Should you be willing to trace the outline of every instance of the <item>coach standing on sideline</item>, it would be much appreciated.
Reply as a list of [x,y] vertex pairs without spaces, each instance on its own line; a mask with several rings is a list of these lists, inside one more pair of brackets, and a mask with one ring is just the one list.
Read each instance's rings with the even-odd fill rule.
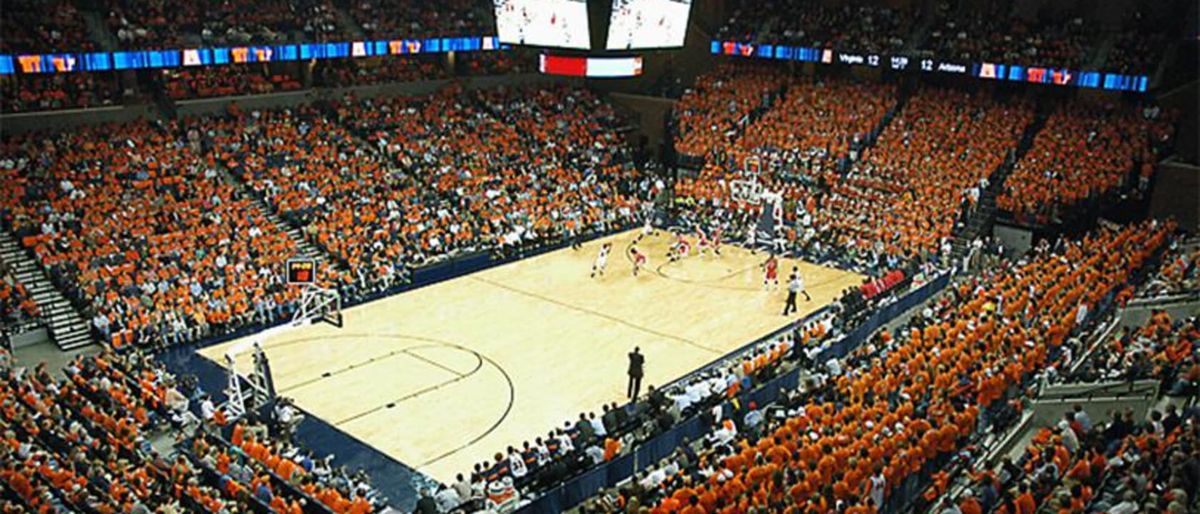
[[644,374],[643,366],[645,361],[644,357],[640,352],[640,348],[636,346],[633,351],[628,354],[629,363],[628,370],[628,376],[629,378],[627,390],[627,397],[632,400],[635,400],[639,394],[641,381]]

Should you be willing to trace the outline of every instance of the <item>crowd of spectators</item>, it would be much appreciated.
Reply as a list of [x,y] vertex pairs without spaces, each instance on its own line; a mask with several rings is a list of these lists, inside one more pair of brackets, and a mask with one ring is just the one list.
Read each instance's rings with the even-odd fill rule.
[[220,175],[215,160],[202,149],[201,133],[210,129],[201,122],[141,122],[91,127],[61,133],[14,136],[6,141],[0,186],[5,220],[26,248],[31,248],[51,279],[90,320],[96,335],[116,346],[188,341],[229,331],[253,321],[265,322],[280,318],[289,311],[298,292],[284,286],[283,261],[296,253],[295,244],[257,210],[243,192]]
[[532,72],[536,70],[535,60],[532,55],[518,50],[500,52],[471,52],[458,54],[457,58],[463,62],[461,69],[469,76],[499,75],[503,74]]
[[[384,500],[367,482],[343,469],[332,470],[327,459],[315,459],[311,453],[294,448],[282,433],[272,427],[243,420],[231,425],[203,391],[177,378],[139,352],[118,354],[107,351],[94,357],[77,356],[64,368],[62,378],[42,364],[32,368],[21,367],[6,351],[0,349],[0,377],[6,385],[0,392],[0,423],[6,443],[0,448],[5,464],[0,474],[8,492],[4,497],[5,512],[212,513],[246,512],[366,514],[380,510]],[[186,442],[174,456],[161,455],[150,442],[155,437],[177,438]]]
[[283,228],[268,221],[238,184],[227,181],[222,168],[228,169],[350,272],[330,272],[327,280],[351,298],[399,285],[411,268],[473,250],[509,254],[583,233],[629,225],[640,219],[643,199],[651,197],[650,182],[635,170],[611,107],[586,90],[561,87],[468,92],[453,86],[431,97],[357,101],[325,107],[245,113],[235,107],[225,116],[95,127],[50,135],[15,136],[5,142],[2,194],[7,222],[73,302],[87,314],[98,336],[117,345],[175,343],[225,333],[252,323],[268,323],[291,313],[298,292],[283,285],[283,262],[297,252]]
[[396,82],[405,82],[425,80],[435,80],[447,78],[448,74],[440,55],[425,55],[406,57],[386,57],[348,60],[344,59],[318,61],[313,71],[314,83],[326,87],[341,87]]
[[365,292],[386,289],[401,282],[409,269],[464,253],[479,251],[510,253],[524,247],[562,240],[570,234],[614,228],[633,222],[640,209],[635,199],[649,194],[614,128],[612,108],[586,90],[562,88],[469,92],[453,85],[430,97],[350,100],[323,109],[301,108],[289,111],[258,112],[222,122],[215,139],[221,161],[285,218],[302,227],[306,236],[352,270],[351,285]]
[[764,42],[802,46],[848,52],[871,53],[895,53],[903,49],[914,27],[915,16],[912,10],[890,8],[885,6],[845,4],[839,7],[829,7],[805,0],[791,0],[782,12],[789,13],[776,18],[770,33],[763,36]]
[[894,334],[884,331],[846,358],[812,369],[812,376],[802,389],[789,393],[765,415],[751,404],[722,419],[711,420],[712,433],[696,448],[686,445],[678,454],[637,474],[632,482],[589,501],[589,512],[642,512],[650,506],[662,512],[794,512],[831,511],[866,513],[880,510],[906,480],[930,464],[942,462],[1002,418],[995,415],[1024,390],[1022,385],[1058,357],[1058,348],[1087,318],[1077,321],[1078,310],[1114,291],[1166,240],[1168,226],[1150,223],[1115,230],[1105,229],[1080,241],[1061,244],[1056,251],[1044,243],[1018,262],[1009,262],[957,285]]
[[786,81],[786,74],[780,67],[733,64],[726,63],[719,66],[715,70],[696,79],[695,85],[677,102],[673,118],[675,134],[675,151],[680,154],[698,157],[707,157],[709,153],[735,140],[741,128],[750,122],[750,115],[758,109],[767,107],[770,101]]
[[947,15],[941,18],[920,46],[918,54],[949,60],[965,62],[996,62],[1078,70],[1087,62],[1099,41],[1096,28],[1085,22],[1082,16],[1072,14],[1043,16],[1033,21],[1011,14],[1011,2],[990,3],[981,11],[971,11],[961,16]]
[[121,48],[176,48],[194,46],[223,46],[239,44],[266,44],[299,41],[344,41],[352,39],[339,25],[335,7],[331,0],[271,0],[254,2],[219,0],[204,0],[182,3],[159,0],[108,0],[104,6],[108,28],[116,37]]
[[983,61],[1080,70],[1093,63],[1106,38],[1115,38],[1102,67],[1104,71],[1144,75],[1151,74],[1166,48],[1183,9],[1168,2],[1161,6],[1137,7],[1123,26],[1107,29],[1086,19],[1087,13],[1069,10],[1051,13],[1039,13],[1034,18],[1014,12],[1015,4],[1010,1],[992,2],[966,10],[957,9],[948,2],[938,2],[928,14],[920,10],[851,4],[829,7],[810,0],[755,0],[732,7],[729,17],[716,33],[718,40],[794,45],[859,54],[895,54],[903,52],[916,34],[924,15],[930,20],[931,28],[915,48],[913,55],[966,63]]
[[1020,217],[1027,217],[1043,223],[1059,217],[1061,210],[1085,202],[1098,200],[1108,193],[1135,182],[1132,178],[1136,175],[1142,188],[1151,177],[1160,152],[1173,136],[1172,116],[1154,108],[1138,109],[1126,104],[1098,105],[1077,101],[1065,105],[1054,112],[1035,138],[1032,147],[1016,164],[996,201],[999,207]]
[[894,86],[830,79],[816,81],[798,79],[788,81],[780,99],[731,139],[732,143],[720,145],[695,177],[679,177],[674,194],[680,204],[719,217],[739,219],[745,218],[745,222],[733,221],[732,233],[743,232],[755,223],[758,207],[734,198],[733,181],[748,178],[744,173],[746,167],[757,167],[757,181],[767,190],[781,194],[783,201],[783,222],[798,226],[790,238],[805,254],[817,259],[827,258],[832,253],[855,254],[855,245],[821,223],[828,220],[828,212],[817,206],[830,198],[827,191],[841,181],[844,168],[876,134],[890,109],[895,106],[896,95]]
[[1200,340],[1200,322],[1195,317],[1174,321],[1167,312],[1162,310],[1153,310],[1146,324],[1140,327],[1126,326],[1098,345],[1089,358],[1071,377],[1083,381],[1128,381],[1144,379],[1154,379],[1162,382],[1164,392],[1176,394],[1194,393],[1200,377],[1200,359],[1192,342]]
[[298,90],[302,88],[302,83],[287,74],[273,74],[258,65],[250,64],[212,67],[193,69],[188,68],[163,70],[161,79],[167,96],[174,100],[240,95],[247,95]]
[[1005,458],[995,469],[983,469],[975,474],[971,483],[957,502],[946,498],[942,503],[952,512],[993,512],[1001,514],[1047,511],[1071,513],[1102,512],[1113,514],[1131,514],[1135,512],[1187,513],[1194,504],[1200,461],[1195,414],[1180,414],[1174,405],[1168,405],[1166,412],[1150,411],[1144,420],[1137,420],[1132,409],[1109,412],[1108,421],[1096,422],[1080,404],[1051,426],[1038,429],[1018,459]]
[[16,323],[36,318],[40,315],[39,307],[30,294],[26,286],[18,280],[7,262],[0,260],[0,324]]
[[79,72],[63,74],[6,76],[0,79],[0,89],[3,93],[0,103],[0,113],[14,113],[108,106],[121,103],[122,90],[118,76],[114,73],[92,72]]
[[725,40],[793,45],[852,52],[874,53],[897,52],[905,46],[919,14],[909,10],[870,5],[854,5],[848,4],[832,7],[810,0],[757,0],[750,2],[743,2],[732,8],[732,13],[717,33],[718,39]]
[[[781,95],[761,102],[766,106],[755,119],[735,125],[728,121],[735,113],[722,92],[692,91],[691,108],[680,112],[679,126],[696,125],[702,120],[725,120],[727,129],[716,138],[703,139],[681,130],[683,143],[704,141],[710,157],[694,176],[682,175],[674,189],[678,205],[712,216],[737,219],[754,226],[759,207],[735,199],[734,180],[747,179],[746,168],[757,168],[755,177],[765,190],[782,194],[785,224],[795,227],[787,236],[801,253],[817,260],[834,259],[865,269],[894,269],[903,261],[914,259],[925,261],[943,252],[956,223],[977,205],[993,172],[1014,155],[1019,140],[1033,119],[1033,105],[1024,99],[996,100],[985,94],[969,94],[947,89],[928,88],[917,91],[893,120],[886,120],[898,97],[893,86],[830,80],[791,80],[778,87]],[[725,70],[724,80],[738,82],[737,72]],[[735,227],[731,233],[739,233],[746,227]]]
[[895,119],[891,121],[874,145],[863,150],[862,155],[817,209],[817,225],[849,236],[848,244],[877,247],[880,253],[892,255],[934,255],[950,235],[955,223],[978,202],[990,176],[1014,151],[1025,129],[1033,119],[1033,105],[1023,100],[998,101],[985,94],[970,94],[947,89],[924,89],[913,95]]
[[1166,296],[1193,293],[1200,291],[1200,246],[1184,244],[1180,241],[1176,241],[1169,252],[1165,253],[1163,268],[1152,277],[1149,284],[1140,294],[1145,297]]
[[82,52],[93,50],[95,46],[91,40],[83,17],[71,0],[6,0],[0,12],[0,33],[4,34],[0,41],[0,53],[15,54],[23,53]]
[[1132,12],[1128,14],[1125,28],[1115,34],[1113,45],[1107,54],[1103,69],[1128,74],[1153,75],[1171,40],[1177,32],[1181,21],[1187,17],[1179,17],[1178,4],[1171,2],[1164,2],[1160,4],[1137,5]]
[[490,3],[476,0],[441,0],[425,2],[415,2],[404,0],[350,0],[349,13],[362,28],[369,39],[383,39],[441,37],[491,34],[495,31]]

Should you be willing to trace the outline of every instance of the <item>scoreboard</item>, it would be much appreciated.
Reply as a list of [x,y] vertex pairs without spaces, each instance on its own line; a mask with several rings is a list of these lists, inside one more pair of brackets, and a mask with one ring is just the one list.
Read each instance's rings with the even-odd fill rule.
[[330,59],[500,50],[504,48],[494,36],[482,37],[459,37],[382,40],[200,48],[103,52],[0,55],[0,74],[32,74],[165,68]]
[[286,271],[287,283],[290,285],[312,285],[316,283],[316,275],[317,267],[315,259],[305,258],[293,258],[286,261]]
[[1144,75],[1131,75],[1093,71],[1085,71],[992,62],[965,62],[924,57],[847,52],[827,49],[713,40],[710,49],[712,54],[754,58],[786,60],[878,68],[899,72],[944,73],[986,79],[1122,91],[1145,92],[1149,85],[1149,77]]

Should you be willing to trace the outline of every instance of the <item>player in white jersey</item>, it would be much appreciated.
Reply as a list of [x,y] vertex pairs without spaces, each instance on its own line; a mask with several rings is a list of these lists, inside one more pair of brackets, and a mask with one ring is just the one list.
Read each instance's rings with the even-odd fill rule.
[[651,214],[646,216],[642,229],[635,242],[639,242],[645,237],[654,233],[654,229],[652,224],[652,220],[653,216]]
[[597,256],[594,262],[590,276],[593,278],[599,273],[602,277],[606,268],[608,256],[611,250],[612,243],[604,243],[601,247]]
[[757,231],[757,227],[753,223],[747,228],[746,241],[746,245],[750,250],[752,255],[756,255],[756,247]]
[[783,227],[780,225],[776,225],[775,230],[775,236],[773,244],[773,251],[777,254],[783,254],[786,250],[787,239]]

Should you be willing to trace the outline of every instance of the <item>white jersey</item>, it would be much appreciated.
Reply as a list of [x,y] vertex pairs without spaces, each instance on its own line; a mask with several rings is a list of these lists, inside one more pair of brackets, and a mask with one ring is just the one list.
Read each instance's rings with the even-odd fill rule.
[[601,247],[601,248],[596,258],[594,265],[597,268],[604,268],[607,263],[607,259],[610,251],[609,247]]

